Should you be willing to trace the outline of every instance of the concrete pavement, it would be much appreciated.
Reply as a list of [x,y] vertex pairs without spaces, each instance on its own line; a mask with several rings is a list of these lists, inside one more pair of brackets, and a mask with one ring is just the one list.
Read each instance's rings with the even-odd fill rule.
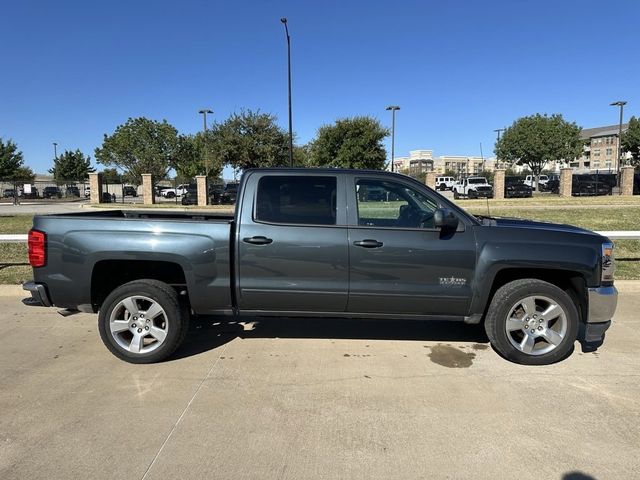
[[30,478],[227,479],[466,478],[545,479],[578,478],[638,478],[640,474],[640,354],[639,283],[622,282],[618,314],[603,347],[595,353],[576,352],[565,361],[549,367],[523,367],[502,360],[487,344],[481,328],[450,323],[380,322],[315,319],[244,319],[239,325],[216,318],[192,325],[187,344],[170,362],[139,367],[116,360],[100,343],[94,315],[81,314],[64,318],[51,309],[28,308],[20,304],[21,291],[13,286],[0,289],[0,479]]

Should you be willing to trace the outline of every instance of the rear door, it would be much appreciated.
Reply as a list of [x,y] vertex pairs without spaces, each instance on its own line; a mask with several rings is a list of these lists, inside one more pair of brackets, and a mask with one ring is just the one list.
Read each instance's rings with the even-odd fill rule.
[[294,312],[321,311],[345,312],[348,295],[348,254],[344,175],[306,171],[302,174],[290,171],[274,172],[252,172],[246,180],[243,192],[256,192],[253,198],[243,198],[239,215],[240,223],[236,239],[237,257],[238,306],[243,310],[289,311]]
[[[398,178],[367,176],[350,176],[347,181],[347,191],[350,208],[349,219],[350,292],[347,311],[356,313],[418,314],[425,315],[466,315],[469,310],[476,259],[475,238],[472,227],[461,222],[458,231],[444,234],[433,226],[433,213],[438,207],[438,197],[426,189],[419,189],[414,183]],[[385,190],[388,201],[371,202],[362,192],[373,188]]]

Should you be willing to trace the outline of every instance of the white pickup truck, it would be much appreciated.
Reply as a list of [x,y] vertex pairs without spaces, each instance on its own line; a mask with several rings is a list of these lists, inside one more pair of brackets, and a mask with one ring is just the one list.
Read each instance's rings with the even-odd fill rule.
[[[524,181],[524,184],[529,186],[533,189],[535,190],[535,184],[536,176],[534,175],[527,175]],[[549,180],[549,178],[547,175],[541,174],[538,181],[540,190],[544,190],[544,188]]]
[[454,199],[463,198],[493,198],[493,187],[487,181],[485,177],[469,177],[457,183],[453,186]]
[[174,188],[163,188],[160,192],[160,196],[167,198],[174,198],[177,196],[181,196],[185,194],[188,190],[189,184],[181,184]]

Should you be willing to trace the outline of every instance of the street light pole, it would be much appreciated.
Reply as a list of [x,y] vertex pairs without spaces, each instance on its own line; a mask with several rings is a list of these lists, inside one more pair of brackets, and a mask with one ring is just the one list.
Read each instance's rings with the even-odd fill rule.
[[54,142],[53,141],[54,151],[54,157],[56,161],[57,159],[57,147],[58,143]]
[[283,24],[284,24],[287,42],[288,75],[288,109],[289,131],[289,152],[290,166],[293,167],[293,142],[292,119],[292,104],[291,81],[291,52],[290,35],[289,35],[287,19],[285,16],[280,19]]
[[623,112],[624,106],[628,102],[624,101],[617,101],[610,104],[610,106],[620,106],[619,125],[618,145],[617,152],[617,168],[616,168],[618,176],[618,184],[620,184],[620,168],[622,160],[622,151],[621,138],[622,134]]
[[[499,143],[501,134],[501,132],[505,130],[505,128],[500,129],[499,127],[499,129],[495,129],[494,132],[497,132],[497,142],[495,143]],[[496,153],[496,167],[500,167],[498,155]]]
[[395,136],[395,112],[400,109],[400,107],[396,105],[391,105],[386,107],[387,112],[388,110],[392,111],[392,135],[391,158],[391,172],[395,171],[394,170],[394,158]]
[[197,112],[203,115],[204,134],[205,150],[205,174],[208,179],[209,172],[208,158],[207,143],[207,114],[213,114],[213,111],[209,109],[202,109]]

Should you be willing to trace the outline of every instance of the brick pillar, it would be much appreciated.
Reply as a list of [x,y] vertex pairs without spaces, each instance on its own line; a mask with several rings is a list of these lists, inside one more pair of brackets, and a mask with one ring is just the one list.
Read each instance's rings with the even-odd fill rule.
[[428,171],[426,174],[425,183],[429,188],[435,189],[436,172],[434,171]]
[[197,206],[206,206],[208,203],[208,201],[207,176],[203,175],[196,176],[197,196]]
[[90,204],[97,204],[101,203],[102,195],[102,173],[89,173],[90,199]]
[[505,189],[505,175],[506,169],[495,169],[494,174],[494,183],[493,187],[494,191],[494,199],[504,199]]
[[620,187],[621,195],[629,196],[633,195],[634,173],[634,167],[630,166],[624,166],[620,168],[621,174]]
[[560,196],[565,197],[572,197],[572,182],[573,170],[570,168],[561,168],[560,173],[560,179],[559,192]]
[[143,203],[146,205],[150,205],[155,203],[155,198],[153,190],[153,183],[151,174],[142,174],[142,189]]

